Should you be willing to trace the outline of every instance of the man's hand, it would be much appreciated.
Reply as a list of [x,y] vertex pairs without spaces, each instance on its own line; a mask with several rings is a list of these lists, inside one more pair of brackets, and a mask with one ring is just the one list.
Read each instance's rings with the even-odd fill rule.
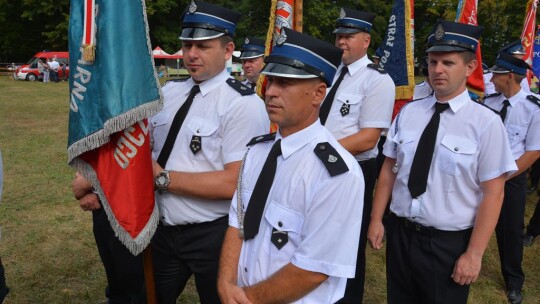
[[462,254],[455,264],[454,270],[452,276],[453,280],[458,284],[463,285],[468,285],[475,282],[479,275],[481,269],[482,255],[476,255],[466,252]]
[[84,196],[90,191],[92,187],[91,183],[87,180],[78,172],[75,172],[75,177],[72,182],[72,191],[74,195],[74,197],[78,200],[82,198]]
[[82,210],[87,211],[93,211],[101,208],[101,205],[99,201],[98,195],[94,193],[88,193],[80,199],[79,198],[79,203]]
[[152,160],[153,170],[153,177],[155,178],[159,173],[163,171],[163,168],[156,162],[158,161]]
[[384,226],[381,221],[376,221],[372,220],[370,223],[367,236],[370,243],[372,247],[373,248],[377,250],[381,249],[383,246],[384,230],[385,230]]
[[227,282],[220,282],[218,285],[218,291],[222,304],[251,304],[252,302],[248,299],[246,294],[244,290],[238,286],[234,284]]

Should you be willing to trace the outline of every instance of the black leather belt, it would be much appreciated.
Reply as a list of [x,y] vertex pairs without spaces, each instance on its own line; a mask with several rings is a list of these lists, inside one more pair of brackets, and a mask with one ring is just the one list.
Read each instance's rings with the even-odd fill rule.
[[467,229],[463,230],[454,231],[440,230],[433,227],[429,227],[410,220],[404,217],[399,217],[392,213],[392,214],[401,225],[406,228],[415,232],[423,234],[432,236],[443,235],[463,235],[472,232],[472,228]]
[[160,219],[160,221],[158,225],[165,228],[171,229],[175,229],[181,231],[182,231],[195,228],[202,228],[207,227],[218,224],[224,221],[224,222],[228,223],[228,215],[223,217],[222,217],[212,221],[207,222],[193,223],[186,224],[180,225],[168,225],[164,224]]

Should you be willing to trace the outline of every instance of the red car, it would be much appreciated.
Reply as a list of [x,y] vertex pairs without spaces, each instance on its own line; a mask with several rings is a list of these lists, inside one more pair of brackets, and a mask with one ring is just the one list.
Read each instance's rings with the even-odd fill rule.
[[66,65],[65,74],[62,65],[58,71],[58,79],[67,79],[69,76],[69,52],[63,52],[43,51],[35,54],[28,62],[28,63],[17,68],[16,73],[18,79],[22,80],[35,81],[39,79],[42,79],[42,75],[38,72],[38,60],[40,59],[44,62],[46,62],[48,58],[56,57],[61,66],[63,62]]

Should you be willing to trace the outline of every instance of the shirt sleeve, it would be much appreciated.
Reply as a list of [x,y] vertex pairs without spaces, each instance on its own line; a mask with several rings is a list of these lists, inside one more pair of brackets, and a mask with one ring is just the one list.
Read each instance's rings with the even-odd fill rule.
[[362,221],[364,186],[363,178],[360,171],[349,172],[327,179],[316,186],[318,190],[313,196],[313,200],[308,209],[302,227],[303,240],[299,245],[291,261],[297,267],[310,271],[323,273],[329,276],[354,278],[359,235]]
[[491,122],[487,123],[479,143],[480,147],[478,167],[478,176],[481,183],[498,177],[504,174],[510,174],[516,171],[517,167],[511,150],[506,130],[502,122],[497,115],[492,117]]
[[247,148],[246,145],[253,137],[269,133],[270,127],[269,119],[264,106],[264,102],[255,95],[243,96],[240,101],[233,103],[227,113],[225,120],[223,139],[222,156],[225,164],[232,162],[238,161],[242,159]]
[[386,140],[383,146],[383,154],[388,157],[396,159],[397,158],[396,147],[394,140],[394,136],[396,135],[395,130],[396,132],[396,123],[399,122],[399,117],[402,113],[399,113],[394,120],[388,130]]
[[373,74],[371,81],[367,81],[363,89],[364,97],[362,101],[361,112],[358,119],[360,128],[387,128],[390,126],[395,99],[395,86],[393,80],[386,74],[381,74],[373,70],[373,72],[369,71]]
[[531,124],[530,122],[527,132],[525,144],[525,150],[528,151],[535,151],[540,150],[540,110],[536,110],[534,115],[533,113]]

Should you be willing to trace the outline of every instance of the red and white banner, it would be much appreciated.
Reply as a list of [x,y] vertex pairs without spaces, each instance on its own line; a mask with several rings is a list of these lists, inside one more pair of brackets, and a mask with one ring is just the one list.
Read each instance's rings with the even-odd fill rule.
[[[521,36],[521,40],[522,44],[525,49],[525,54],[523,58],[529,65],[532,65],[533,54],[533,50],[535,34],[536,9],[537,9],[538,0],[530,0],[527,5],[526,10],[526,14],[523,28]],[[527,77],[530,85],[531,81],[532,75],[531,71],[528,71]]]

